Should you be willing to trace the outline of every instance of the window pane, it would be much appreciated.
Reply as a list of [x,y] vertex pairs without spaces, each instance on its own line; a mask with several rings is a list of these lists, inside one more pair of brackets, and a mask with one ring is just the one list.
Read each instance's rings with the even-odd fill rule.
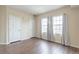
[[63,16],[56,16],[52,18],[53,20],[53,32],[54,34],[58,34],[62,35],[63,25]]
[[42,32],[47,32],[47,18],[43,18],[41,21],[42,28]]

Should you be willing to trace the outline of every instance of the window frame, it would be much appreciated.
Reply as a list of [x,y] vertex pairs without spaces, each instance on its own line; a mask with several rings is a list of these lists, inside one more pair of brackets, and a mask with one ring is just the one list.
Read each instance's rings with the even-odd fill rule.
[[[48,26],[48,17],[41,17],[41,21],[40,22],[41,26],[41,30],[40,30],[42,34],[42,32],[42,19],[46,18],[47,20],[47,24]],[[46,25],[43,25],[43,26],[47,26]],[[47,30],[46,29],[46,31],[47,31]]]
[[[53,26],[53,34],[60,34],[61,35],[63,34],[63,22],[64,20],[63,20],[63,15],[52,16],[52,21],[53,21],[52,26]],[[54,22],[58,21],[59,23],[54,23]],[[62,23],[60,23],[60,20]],[[58,20],[57,18],[59,18]],[[62,18],[61,18],[62,17]],[[62,20],[61,20],[62,19]],[[57,28],[56,27],[57,27]],[[58,28],[59,27],[59,28]],[[60,27],[61,27],[61,28]],[[58,32],[57,32],[58,31]]]

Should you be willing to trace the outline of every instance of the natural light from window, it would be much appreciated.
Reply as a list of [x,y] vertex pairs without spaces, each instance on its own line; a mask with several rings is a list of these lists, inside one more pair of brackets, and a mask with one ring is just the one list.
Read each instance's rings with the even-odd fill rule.
[[63,25],[63,16],[55,16],[52,18],[53,22],[53,34],[58,34],[62,35]]
[[43,18],[41,22],[42,28],[42,33],[45,32],[47,32],[47,18]]

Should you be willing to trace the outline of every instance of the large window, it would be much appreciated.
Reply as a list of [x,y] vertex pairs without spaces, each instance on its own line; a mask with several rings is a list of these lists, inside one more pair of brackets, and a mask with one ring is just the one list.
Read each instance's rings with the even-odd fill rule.
[[41,26],[42,30],[42,34],[44,32],[47,32],[47,18],[43,18],[42,17],[41,22],[42,28]]
[[53,32],[54,34],[58,34],[62,35],[63,25],[63,16],[54,16],[53,19]]

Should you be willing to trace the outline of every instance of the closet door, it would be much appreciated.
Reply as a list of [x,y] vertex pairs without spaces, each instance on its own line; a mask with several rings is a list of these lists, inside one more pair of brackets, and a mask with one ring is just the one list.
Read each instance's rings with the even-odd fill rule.
[[16,41],[21,40],[21,18],[17,16],[13,15],[10,15],[9,18],[9,42],[13,42]]
[[41,38],[47,40],[47,19],[48,21],[47,16],[46,18],[42,18],[41,21]]

